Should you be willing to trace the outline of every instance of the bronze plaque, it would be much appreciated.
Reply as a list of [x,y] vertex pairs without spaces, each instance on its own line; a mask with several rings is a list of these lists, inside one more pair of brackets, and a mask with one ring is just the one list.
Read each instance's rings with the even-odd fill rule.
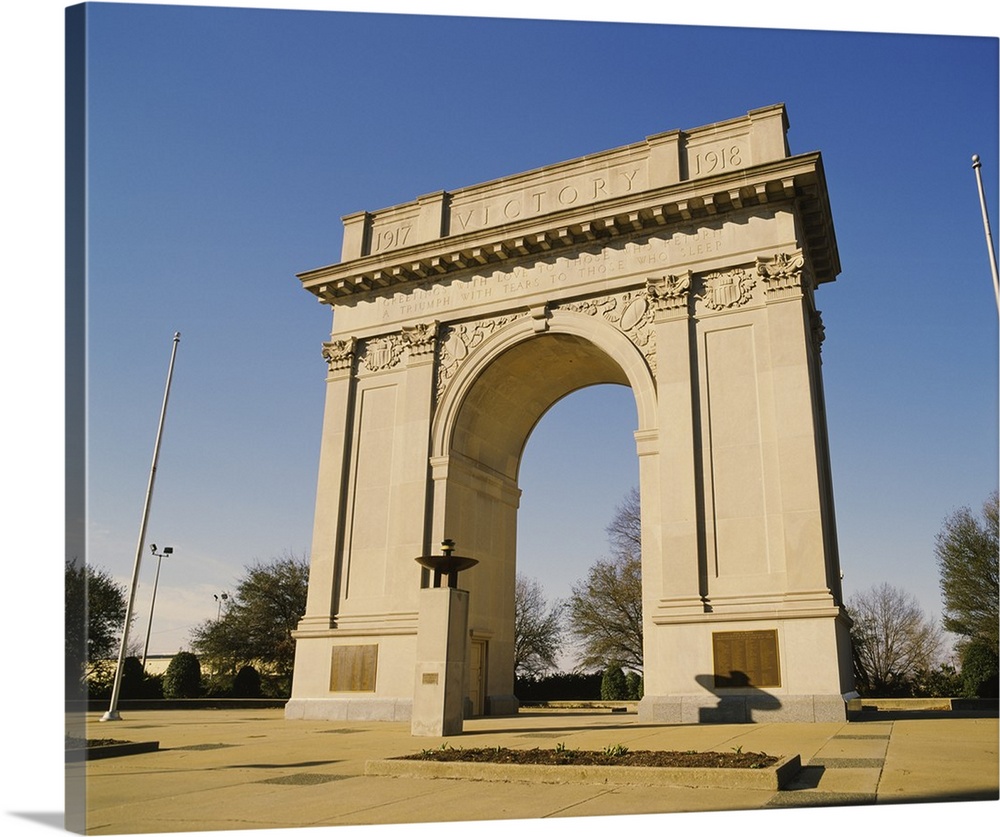
[[777,630],[760,630],[753,631],[713,632],[714,683],[716,688],[776,687],[781,685],[778,654]]
[[378,645],[340,646],[332,648],[332,657],[330,687],[330,691],[374,692],[375,686]]

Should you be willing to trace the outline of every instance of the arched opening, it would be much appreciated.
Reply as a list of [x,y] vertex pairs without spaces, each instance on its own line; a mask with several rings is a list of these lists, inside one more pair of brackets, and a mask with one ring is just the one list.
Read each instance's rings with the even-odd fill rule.
[[[634,436],[637,421],[634,397],[629,389],[616,385],[596,385],[574,392],[553,405],[532,431],[523,452],[518,479],[521,493],[517,533],[517,573],[540,587],[548,604],[569,599],[574,586],[584,579],[593,563],[610,555],[606,529],[627,492],[638,486],[639,475]],[[559,671],[571,671],[577,663],[576,650],[568,635],[556,662]]]
[[[643,426],[642,393],[637,394],[634,379],[637,366],[634,346],[616,359],[613,338],[611,348],[599,344],[600,330],[595,339],[571,331],[553,330],[546,333],[501,336],[483,351],[481,364],[471,364],[468,380],[455,382],[455,390],[462,398],[455,406],[445,456],[439,460],[435,479],[435,527],[439,535],[454,539],[460,546],[460,552],[475,556],[481,562],[462,582],[470,592],[469,625],[473,648],[471,687],[474,713],[501,714],[513,706],[514,596],[517,569],[518,513],[521,504],[520,467],[529,436],[548,411],[574,393],[596,385],[612,385],[628,394],[631,405],[631,432]],[[631,460],[636,461],[634,437],[631,441]],[[478,659],[483,658],[481,673],[476,670]],[[614,511],[614,500],[603,516]],[[591,317],[582,324],[592,328]],[[447,402],[441,412],[447,416]]]

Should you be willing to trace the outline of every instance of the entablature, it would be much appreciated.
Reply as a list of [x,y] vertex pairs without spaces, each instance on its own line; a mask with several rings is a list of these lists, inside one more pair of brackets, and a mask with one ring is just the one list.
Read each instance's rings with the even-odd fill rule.
[[582,245],[600,243],[636,233],[651,233],[704,219],[718,221],[730,213],[763,206],[790,206],[800,219],[806,251],[817,283],[834,281],[840,269],[821,157],[815,152],[659,188],[613,197],[578,208],[569,208],[517,222],[441,238],[304,272],[297,277],[322,303],[333,305],[349,297],[376,296],[383,291],[395,292],[402,285],[434,279],[534,255],[546,258]]

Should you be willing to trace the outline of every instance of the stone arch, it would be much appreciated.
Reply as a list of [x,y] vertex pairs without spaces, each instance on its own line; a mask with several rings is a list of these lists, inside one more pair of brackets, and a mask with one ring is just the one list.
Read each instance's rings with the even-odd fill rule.
[[853,687],[848,618],[843,610],[820,361],[823,326],[815,295],[841,271],[820,154],[790,155],[784,106],[775,105],[702,128],[658,134],[632,145],[380,210],[345,216],[342,262],[299,274],[304,286],[334,312],[334,329],[323,350],[328,372],[307,610],[296,631],[296,666],[288,717],[409,719],[424,683],[441,682],[430,668],[416,678],[421,633],[441,624],[425,614],[427,572],[414,564],[447,537],[480,563],[460,579],[470,599],[467,635],[490,670],[475,693],[491,715],[515,712],[511,645],[519,461],[531,430],[554,401],[587,384],[607,382],[630,386],[636,401],[643,561],[644,696],[639,713],[648,721],[843,719]]
[[[521,440],[516,455],[518,460],[525,441],[546,410],[559,399],[580,388],[599,383],[613,383],[630,387],[636,400],[639,432],[655,430],[657,421],[655,382],[643,356],[632,341],[620,331],[593,316],[558,309],[548,313],[542,330],[529,317],[523,317],[499,329],[479,345],[464,362],[445,390],[435,412],[432,428],[432,458],[447,456],[454,449],[467,456],[470,452],[463,447],[462,433],[483,436],[497,431],[472,429],[478,415],[485,421],[494,416],[521,413],[517,425],[497,429]],[[545,356],[528,358],[532,346],[560,345],[567,360],[558,372],[548,365],[545,377],[520,375],[531,370],[526,365]],[[505,400],[519,405],[517,409],[491,410],[489,401]],[[503,378],[515,383],[516,391],[507,391],[495,385]],[[493,469],[516,479],[516,473],[496,462]]]
[[[553,404],[573,392],[590,385],[606,383],[629,386],[637,402],[637,439],[654,432],[657,415],[655,385],[645,358],[630,338],[602,318],[569,310],[552,310],[543,321],[522,317],[497,329],[467,357],[450,382],[435,413],[432,432],[433,538],[453,538],[464,552],[477,556],[481,564],[462,583],[470,592],[470,630],[489,637],[490,654],[488,676],[491,710],[516,703],[513,694],[514,587],[516,576],[516,536],[520,491],[517,480],[522,453],[532,429]],[[644,511],[645,524],[656,516],[655,506]]]

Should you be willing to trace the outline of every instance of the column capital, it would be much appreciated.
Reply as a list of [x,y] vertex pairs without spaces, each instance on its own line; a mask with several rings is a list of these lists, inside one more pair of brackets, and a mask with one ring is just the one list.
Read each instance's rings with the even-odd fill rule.
[[800,249],[792,253],[780,252],[769,258],[757,257],[756,272],[763,279],[767,302],[796,297],[801,294],[805,280],[804,256]]
[[356,349],[356,338],[352,336],[346,339],[323,342],[322,354],[327,363],[330,372],[351,372]]
[[422,323],[402,327],[401,332],[404,344],[407,349],[410,362],[429,357],[433,358],[436,346],[439,329],[439,324],[437,320],[426,323]]
[[666,275],[647,279],[646,289],[647,295],[652,303],[657,320],[678,319],[686,318],[689,313],[690,290],[692,283],[692,274],[690,270],[678,275]]

